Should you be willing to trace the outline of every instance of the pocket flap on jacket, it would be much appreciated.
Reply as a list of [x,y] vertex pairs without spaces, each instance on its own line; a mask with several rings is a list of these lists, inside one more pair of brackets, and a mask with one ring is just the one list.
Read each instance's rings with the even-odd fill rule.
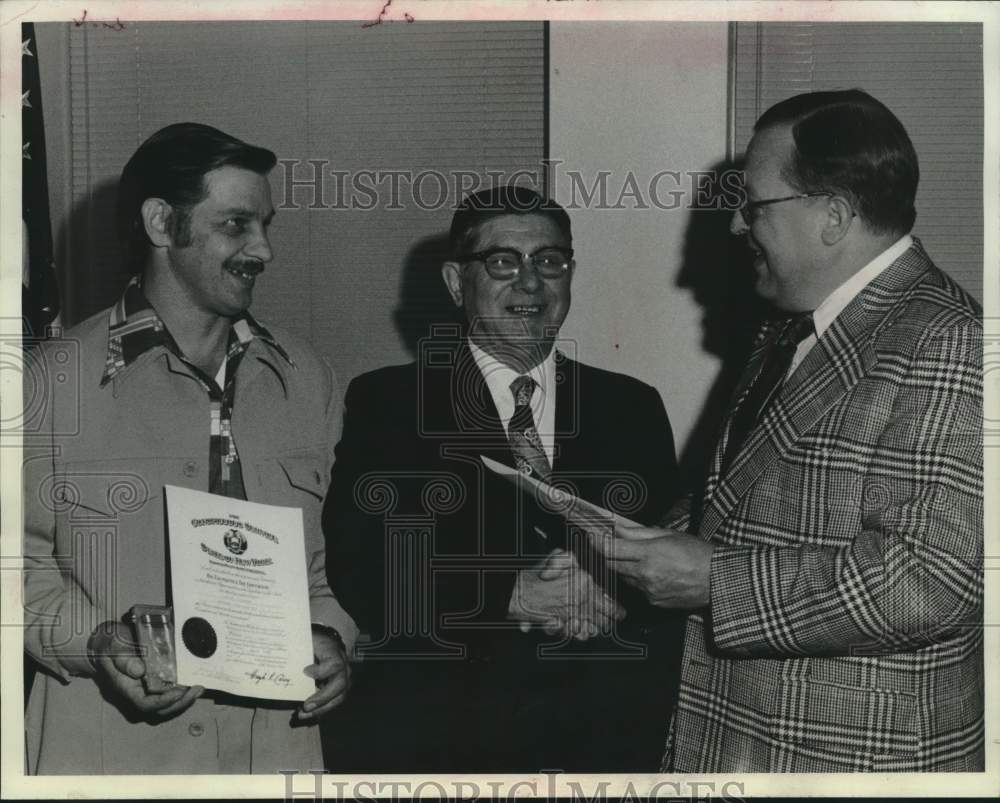
[[840,749],[873,754],[907,754],[916,750],[918,737],[916,696],[908,693],[819,682],[784,680],[781,685],[779,707],[772,725],[772,731],[781,741],[818,744],[837,745]]
[[312,451],[281,455],[276,458],[291,485],[299,489],[315,495],[320,498],[324,496],[328,483],[328,467],[325,466],[322,454],[317,451]]

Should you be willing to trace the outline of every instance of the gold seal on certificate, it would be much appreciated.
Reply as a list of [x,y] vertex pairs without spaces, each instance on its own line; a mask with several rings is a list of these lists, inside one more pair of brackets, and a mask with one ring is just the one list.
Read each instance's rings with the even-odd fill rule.
[[302,701],[315,691],[315,682],[302,672],[313,660],[303,526],[301,509],[249,502],[169,485],[165,487],[168,524],[178,682],[255,698]]

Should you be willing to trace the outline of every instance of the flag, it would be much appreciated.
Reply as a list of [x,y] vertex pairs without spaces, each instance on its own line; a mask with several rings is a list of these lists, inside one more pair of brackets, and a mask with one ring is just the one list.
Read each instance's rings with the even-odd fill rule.
[[45,337],[50,326],[58,326],[60,306],[53,251],[47,178],[46,158],[38,54],[33,23],[23,23],[21,28],[22,88],[21,102],[22,120],[22,213],[23,229],[22,298],[22,331],[25,338],[37,339]]

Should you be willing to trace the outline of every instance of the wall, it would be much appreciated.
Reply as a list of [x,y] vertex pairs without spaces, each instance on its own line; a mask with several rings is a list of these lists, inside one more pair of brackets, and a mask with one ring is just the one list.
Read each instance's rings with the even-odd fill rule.
[[114,302],[127,279],[114,225],[117,184],[122,167],[142,141],[163,126],[185,120],[205,123],[275,151],[281,163],[269,174],[277,214],[270,232],[275,258],[256,285],[253,311],[263,322],[279,324],[309,339],[331,363],[344,384],[363,371],[412,359],[432,320],[451,319],[453,307],[439,278],[443,244],[456,196],[494,173],[509,178],[524,170],[539,172],[544,149],[545,54],[543,22],[433,22],[365,27],[357,21],[184,23],[131,21],[118,26],[39,23],[47,135],[52,156],[53,233],[66,323],[71,325]]
[[[703,301],[718,277],[709,268],[718,261],[728,215],[691,211],[688,173],[712,168],[725,151],[727,26],[723,23],[551,23],[550,27],[550,157],[564,162],[554,168],[550,183],[558,200],[571,208],[578,259],[573,308],[563,333],[575,342],[583,361],[640,377],[660,390],[675,429],[678,450],[697,463],[701,441],[711,438],[713,418],[702,411],[720,375],[725,344],[711,343],[706,331],[710,316]],[[38,25],[48,141],[53,228],[57,235],[74,201],[67,177],[69,141],[67,76],[70,50],[67,26]],[[390,282],[378,303],[385,319],[369,318],[351,357],[346,340],[331,355],[344,380],[385,362],[407,359],[390,318],[399,280]],[[639,194],[622,198],[622,206],[633,207],[658,201],[678,209],[636,208],[612,209],[584,208],[583,197],[601,171],[608,171],[606,201],[612,206],[627,187],[627,175],[634,174]],[[278,231],[271,295],[281,296],[294,280],[297,243],[285,243]],[[265,281],[259,290],[258,311],[267,314],[274,306]],[[681,179],[663,175],[650,196],[650,179],[662,170],[679,171]],[[281,124],[264,119],[255,124],[264,131]],[[578,170],[582,186],[570,176]]]
[[[550,27],[550,158],[564,162],[553,169],[555,197],[562,204],[583,206],[583,194],[569,173],[580,171],[585,189],[592,187],[600,171],[607,171],[608,205],[615,204],[633,173],[643,200],[651,208],[600,209],[593,205],[571,210],[577,263],[572,310],[562,333],[576,341],[582,361],[636,376],[659,389],[673,424],[679,452],[687,451],[689,461],[697,461],[698,445],[691,442],[704,406],[720,373],[725,345],[706,344],[706,309],[699,301],[714,288],[699,286],[725,251],[726,213],[688,211],[691,195],[685,173],[710,169],[724,158],[726,122],[727,30],[726,23],[552,23]],[[651,177],[664,170],[681,172],[681,181],[665,175],[655,186],[656,198],[648,193]],[[684,190],[680,208],[663,210],[653,204],[672,205],[672,192]],[[621,199],[624,206],[640,206],[634,195]]]

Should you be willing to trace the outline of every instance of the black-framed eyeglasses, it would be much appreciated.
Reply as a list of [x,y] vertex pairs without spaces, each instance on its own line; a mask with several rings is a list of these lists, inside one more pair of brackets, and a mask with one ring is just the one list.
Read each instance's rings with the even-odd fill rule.
[[500,280],[509,280],[518,276],[525,261],[531,261],[534,268],[543,278],[550,279],[560,278],[569,270],[573,263],[573,249],[553,246],[546,246],[529,254],[506,248],[494,248],[483,251],[470,253],[460,256],[459,261],[463,263],[478,261],[483,262],[487,272],[492,278]]
[[738,210],[743,220],[746,225],[751,225],[756,216],[755,214],[758,209],[765,206],[790,201],[823,196],[830,197],[834,194],[826,191],[817,191],[815,192],[803,193],[776,198],[766,199],[755,201],[746,201]]

